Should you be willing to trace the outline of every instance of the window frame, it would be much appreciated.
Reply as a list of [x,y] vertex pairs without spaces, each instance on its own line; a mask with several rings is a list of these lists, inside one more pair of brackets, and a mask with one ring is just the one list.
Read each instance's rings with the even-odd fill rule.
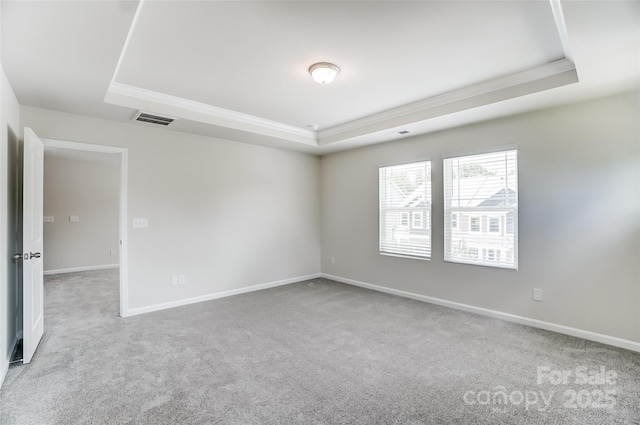
[[[431,219],[431,212],[433,207],[432,178],[433,167],[430,157],[409,162],[383,165],[378,166],[378,174],[379,178],[378,187],[379,191],[378,226],[379,255],[431,261],[433,242],[432,240],[431,223],[425,222]],[[392,208],[383,206],[383,170],[398,167],[409,167],[413,165],[419,166],[422,164],[425,168],[424,180],[425,188],[424,202],[429,206],[423,207]],[[408,232],[407,239],[427,239],[428,243],[423,248],[426,254],[416,254],[408,253],[409,248],[395,250],[389,249],[387,240],[383,242],[383,234],[386,230],[387,223],[383,223],[384,217],[389,213],[395,211],[400,211],[400,218],[398,227]],[[418,228],[414,227],[414,213],[420,213],[421,219],[422,227]],[[402,221],[405,214],[407,214],[407,226],[402,225]],[[416,235],[411,232],[414,229],[420,232]],[[387,242],[387,247],[382,246]]]
[[[476,265],[518,271],[518,239],[519,155],[518,146],[509,145],[483,150],[443,155],[443,207],[445,216],[444,243],[444,262]],[[498,199],[501,203],[484,205],[459,203],[465,199],[462,195],[460,182],[472,176],[461,174],[461,165],[478,165],[489,167],[489,171],[496,171],[502,180],[506,180],[502,194],[498,192],[485,200]],[[482,249],[494,249],[493,261],[484,260],[482,253]],[[489,156],[491,154],[504,154],[504,167]],[[458,241],[474,246],[466,249],[466,254],[456,249]],[[497,219],[498,229],[492,231],[491,222]],[[472,220],[477,220],[477,230],[472,230]],[[486,156],[474,162],[472,156]],[[461,224],[461,215],[466,215],[465,224]],[[472,258],[472,251],[477,252],[477,259]],[[474,187],[483,188],[490,187],[482,184]],[[492,245],[497,239],[501,245]],[[454,215],[458,218],[454,227]],[[496,176],[496,174],[481,174],[481,176],[488,175]],[[507,223],[510,216],[513,222]],[[512,227],[513,233],[507,231]],[[458,188],[452,188],[455,183]],[[514,177],[508,182],[510,176]]]

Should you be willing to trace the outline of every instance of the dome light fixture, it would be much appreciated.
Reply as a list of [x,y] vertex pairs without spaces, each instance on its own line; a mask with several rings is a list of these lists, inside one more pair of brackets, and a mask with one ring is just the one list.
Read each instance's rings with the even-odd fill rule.
[[326,62],[321,62],[312,65],[309,69],[309,72],[314,80],[315,81],[320,84],[328,84],[332,82],[340,72],[340,69],[334,64]]

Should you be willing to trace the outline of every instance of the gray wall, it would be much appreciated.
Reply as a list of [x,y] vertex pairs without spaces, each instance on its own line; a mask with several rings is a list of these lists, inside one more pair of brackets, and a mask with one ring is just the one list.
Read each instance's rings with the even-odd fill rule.
[[[102,162],[62,158],[45,153],[44,183],[44,216],[54,216],[54,223],[44,223],[44,272],[118,264],[119,230],[119,194],[120,170],[119,163]],[[79,217],[79,222],[69,222],[71,214]],[[112,257],[111,249],[116,250]]]
[[[640,342],[640,167],[639,96],[637,91],[583,103],[517,116],[322,157],[322,271],[331,275],[568,326]],[[441,155],[509,144],[519,144],[519,271],[513,271],[443,262],[443,203]],[[433,173],[433,235],[432,260],[428,262],[378,255],[378,166],[421,159],[431,156]],[[544,290],[544,302],[531,301],[533,287]],[[330,257],[335,257],[336,263],[330,264]]]
[[[128,149],[128,165],[129,308],[141,308],[266,283],[316,274],[320,272],[319,191],[319,159],[315,156],[193,135],[174,132],[133,123],[120,123],[29,107],[21,107],[22,125],[31,127],[42,138],[124,147]],[[148,217],[149,228],[132,228],[130,220],[135,217]],[[171,275],[184,274],[187,281],[185,285],[171,286]]]

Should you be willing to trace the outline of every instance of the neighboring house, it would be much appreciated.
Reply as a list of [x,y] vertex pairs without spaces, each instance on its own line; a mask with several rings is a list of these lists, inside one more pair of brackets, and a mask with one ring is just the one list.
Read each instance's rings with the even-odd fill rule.
[[[401,205],[399,225],[395,228],[397,235],[408,237],[425,238],[430,239],[430,222],[431,200],[425,200],[426,193],[425,188],[425,182],[409,195],[404,195]],[[401,210],[411,209],[411,211],[403,211]]]
[[[381,222],[381,230],[386,236],[382,239],[384,244],[392,244],[392,250],[402,246],[406,254],[421,254],[425,249],[430,252],[431,228],[431,202],[426,183],[422,183],[415,189],[407,193],[393,181],[389,180],[386,186],[386,196],[392,200],[391,205],[383,210],[384,218]],[[386,247],[382,246],[382,251]]]
[[512,263],[516,249],[515,236],[515,207],[517,203],[517,194],[515,190],[515,178],[492,176],[475,177],[455,179],[452,189],[454,203],[451,207],[450,227],[451,231],[451,245],[454,256],[465,258],[472,260],[490,261]]

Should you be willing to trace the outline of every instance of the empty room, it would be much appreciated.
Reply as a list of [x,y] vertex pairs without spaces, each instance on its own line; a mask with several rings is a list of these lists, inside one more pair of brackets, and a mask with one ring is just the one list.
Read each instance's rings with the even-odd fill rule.
[[640,424],[640,2],[634,0],[428,1],[12,1],[0,1],[0,252],[0,423],[15,425],[87,424]]

